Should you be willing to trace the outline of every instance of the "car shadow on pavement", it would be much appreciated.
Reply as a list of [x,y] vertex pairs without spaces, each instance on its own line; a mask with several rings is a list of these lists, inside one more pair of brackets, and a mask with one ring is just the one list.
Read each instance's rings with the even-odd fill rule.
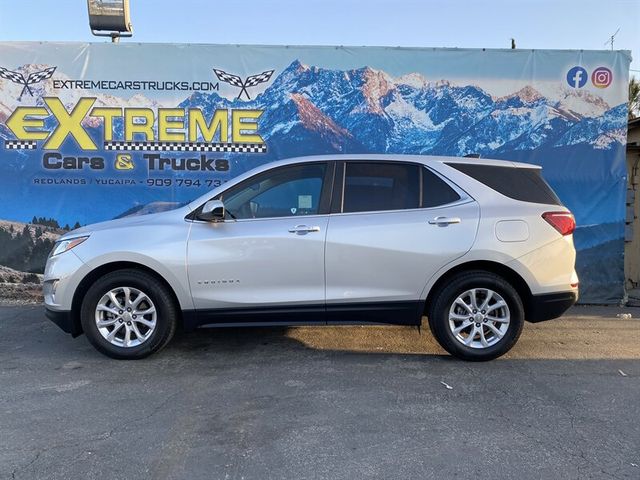
[[[331,327],[324,326],[304,327],[281,327],[247,327],[203,328],[190,332],[178,332],[172,341],[159,355],[175,355],[181,357],[188,357],[224,355],[274,357],[286,354],[290,358],[322,355],[322,352],[337,354],[355,354],[368,355],[375,354],[398,355],[417,354],[427,357],[450,358],[437,344],[428,330],[420,332],[414,327],[341,326]],[[409,348],[402,348],[407,338],[414,338]]]
[[200,328],[190,332],[177,331],[173,339],[164,351],[171,351],[176,353],[185,354],[191,351],[208,351],[230,353],[230,352],[247,351],[268,346],[294,348],[305,348],[305,344],[287,337],[288,327],[227,327],[223,328]]

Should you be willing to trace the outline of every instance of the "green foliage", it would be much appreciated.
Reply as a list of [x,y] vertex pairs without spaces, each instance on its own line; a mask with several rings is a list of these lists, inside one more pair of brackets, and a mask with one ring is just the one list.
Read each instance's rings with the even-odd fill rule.
[[640,114],[640,81],[634,77],[631,77],[629,83],[629,119],[637,118]]

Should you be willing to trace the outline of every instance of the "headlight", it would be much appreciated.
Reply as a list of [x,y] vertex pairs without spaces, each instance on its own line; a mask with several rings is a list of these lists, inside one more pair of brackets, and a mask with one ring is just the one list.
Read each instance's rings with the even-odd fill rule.
[[65,252],[79,245],[89,238],[89,236],[84,236],[80,237],[77,237],[56,242],[50,256],[55,256]]

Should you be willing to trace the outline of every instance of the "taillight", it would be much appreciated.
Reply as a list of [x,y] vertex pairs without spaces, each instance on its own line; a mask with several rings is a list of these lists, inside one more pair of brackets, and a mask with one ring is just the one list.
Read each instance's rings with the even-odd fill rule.
[[559,232],[563,236],[569,235],[573,233],[576,227],[574,216],[569,212],[546,212],[542,214],[542,218],[546,221]]

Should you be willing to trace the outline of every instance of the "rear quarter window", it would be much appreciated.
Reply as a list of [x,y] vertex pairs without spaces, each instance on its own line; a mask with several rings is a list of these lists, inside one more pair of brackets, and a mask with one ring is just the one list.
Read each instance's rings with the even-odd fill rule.
[[503,195],[516,200],[540,204],[563,205],[555,193],[542,177],[540,169],[474,164],[464,164],[448,163],[448,165],[471,177]]
[[460,195],[457,194],[456,191],[435,174],[426,168],[423,168],[422,173],[422,192],[422,208],[428,208],[435,207],[452,203],[460,200]]

